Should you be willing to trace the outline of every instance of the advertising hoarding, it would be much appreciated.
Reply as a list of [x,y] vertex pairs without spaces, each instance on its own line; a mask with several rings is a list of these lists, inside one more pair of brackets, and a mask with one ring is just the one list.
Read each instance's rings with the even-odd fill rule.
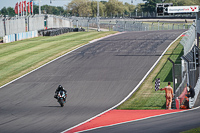
[[186,13],[199,12],[199,6],[175,6],[171,7],[173,6],[170,7],[169,5],[168,9],[168,13]]

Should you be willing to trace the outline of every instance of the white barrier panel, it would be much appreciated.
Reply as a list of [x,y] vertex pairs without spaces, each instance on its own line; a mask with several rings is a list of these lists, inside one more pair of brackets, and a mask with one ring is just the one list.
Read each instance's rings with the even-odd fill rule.
[[3,38],[3,42],[7,43],[12,42],[16,41],[15,40],[15,34],[10,34],[12,35],[7,35],[4,37]]
[[3,41],[4,43],[8,43],[7,39],[8,41],[8,36],[4,36],[6,37],[3,37]]
[[35,31],[31,31],[27,32],[19,33],[16,34],[16,41],[30,38],[38,37],[38,32],[36,29]]
[[3,42],[6,43],[12,42],[25,39],[31,38],[38,37],[38,31],[36,30],[34,31],[32,31],[19,33],[8,35],[7,34],[4,38],[3,36]]

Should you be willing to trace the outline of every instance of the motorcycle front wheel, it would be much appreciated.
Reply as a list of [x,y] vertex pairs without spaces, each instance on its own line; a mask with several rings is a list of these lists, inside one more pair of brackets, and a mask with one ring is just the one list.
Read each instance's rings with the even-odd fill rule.
[[59,99],[60,106],[63,107],[64,105],[64,100],[63,99]]

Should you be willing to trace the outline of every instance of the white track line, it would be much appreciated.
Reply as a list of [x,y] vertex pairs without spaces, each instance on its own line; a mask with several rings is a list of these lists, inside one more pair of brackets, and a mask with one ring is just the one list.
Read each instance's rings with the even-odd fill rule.
[[176,40],[181,37],[181,35],[184,35],[182,34],[186,32],[183,32],[180,36],[179,36],[172,42],[170,44],[164,51],[162,54],[150,69],[143,78],[138,84],[132,91],[132,93],[131,91],[127,97],[126,97],[119,103],[107,110],[89,119],[81,123],[70,128],[66,130],[61,132],[62,133],[64,133],[85,123],[88,122],[97,117],[115,108],[127,100],[139,87],[146,78],[158,63],[168,49]]

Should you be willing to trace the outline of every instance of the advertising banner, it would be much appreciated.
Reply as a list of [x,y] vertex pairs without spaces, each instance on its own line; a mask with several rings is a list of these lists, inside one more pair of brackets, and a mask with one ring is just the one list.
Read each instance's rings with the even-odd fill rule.
[[199,12],[199,6],[169,6],[168,9],[168,13],[186,13]]
[[18,13],[18,1],[15,6],[15,9],[14,10],[17,15]]

